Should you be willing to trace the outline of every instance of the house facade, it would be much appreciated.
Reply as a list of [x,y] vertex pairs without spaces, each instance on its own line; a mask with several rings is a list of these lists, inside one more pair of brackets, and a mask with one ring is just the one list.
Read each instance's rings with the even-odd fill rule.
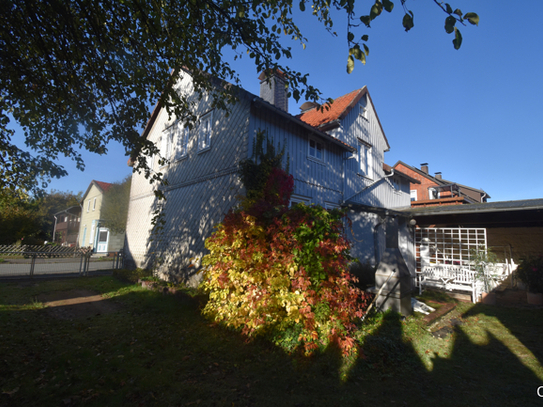
[[443,179],[440,172],[435,173],[435,176],[430,175],[428,163],[423,163],[419,169],[409,165],[399,160],[393,168],[401,172],[418,181],[418,183],[411,182],[410,189],[411,207],[447,205],[456,205],[488,202],[486,201],[491,197],[483,190],[467,186]]
[[54,238],[54,242],[66,246],[73,247],[77,246],[80,226],[81,208],[80,206],[74,206],[54,214],[54,229],[53,234]]
[[[264,131],[275,143],[285,147],[290,173],[294,176],[295,188],[291,203],[315,204],[328,208],[347,207],[352,226],[348,226],[348,236],[353,244],[352,255],[362,261],[376,266],[385,247],[384,222],[387,217],[394,216],[400,226],[400,248],[407,264],[414,264],[412,234],[408,225],[408,216],[391,209],[410,207],[410,178],[400,171],[391,169],[384,164],[384,154],[390,148],[367,88],[363,87],[337,99],[327,110],[311,103],[304,103],[302,112],[296,116],[289,114],[285,84],[280,73],[267,77],[262,76],[260,97],[239,88],[238,95],[239,101],[231,106],[229,114],[222,110],[212,109],[209,95],[197,95],[192,90],[190,75],[186,72],[178,85],[179,91],[190,95],[194,112],[199,118],[198,126],[190,130],[158,104],[143,134],[160,148],[162,157],[169,161],[161,166],[157,156],[148,163],[153,170],[162,172],[169,183],[161,187],[167,200],[158,201],[153,191],[158,185],[151,185],[143,174],[133,173],[127,224],[125,259],[128,266],[155,269],[161,277],[179,279],[194,285],[198,282],[201,257],[206,253],[204,241],[244,192],[237,174],[240,161],[250,157],[257,132]],[[164,223],[158,233],[152,233],[152,218],[157,210],[162,210]]]
[[107,192],[113,184],[94,180],[90,184],[82,198],[81,205],[81,218],[78,243],[80,247],[90,247],[94,253],[104,253],[122,251],[124,244],[124,234],[113,233],[103,224],[102,205],[107,196]]

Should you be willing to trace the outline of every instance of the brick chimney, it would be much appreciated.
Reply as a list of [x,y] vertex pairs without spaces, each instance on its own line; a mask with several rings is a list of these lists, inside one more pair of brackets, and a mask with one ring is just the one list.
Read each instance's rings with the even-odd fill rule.
[[259,77],[260,83],[260,97],[267,102],[288,113],[288,99],[287,95],[288,91],[286,79],[284,73],[279,70],[275,70],[273,71],[266,71],[261,73]]
[[421,166],[421,171],[427,174],[429,173],[428,164],[429,163],[422,163]]
[[436,172],[435,174],[435,178],[441,180],[442,178],[442,173],[440,172]]

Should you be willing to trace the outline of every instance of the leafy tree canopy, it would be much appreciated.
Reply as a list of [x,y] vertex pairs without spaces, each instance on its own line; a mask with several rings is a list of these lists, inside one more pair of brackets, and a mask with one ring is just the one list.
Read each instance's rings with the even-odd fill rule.
[[131,176],[127,176],[122,182],[113,183],[106,193],[102,203],[101,216],[104,225],[116,233],[121,233],[125,232],[127,219],[129,200],[130,196]]
[[[84,168],[81,150],[104,154],[110,141],[119,141],[135,160],[137,170],[145,170],[147,177],[160,178],[160,174],[152,174],[147,167],[145,156],[159,153],[155,146],[139,135],[149,116],[149,106],[159,101],[190,126],[196,119],[186,98],[176,93],[173,85],[186,69],[193,75],[195,90],[201,94],[213,92],[215,108],[225,108],[236,96],[231,86],[216,87],[209,80],[209,75],[239,85],[237,73],[224,58],[224,52],[233,50],[238,57],[247,53],[258,71],[277,68],[286,73],[290,90],[294,99],[320,100],[321,93],[309,84],[307,74],[294,71],[283,63],[291,57],[290,43],[297,42],[303,45],[306,39],[294,20],[293,11],[296,7],[310,14],[334,35],[331,10],[339,10],[347,14],[348,73],[353,70],[355,59],[365,63],[368,52],[366,28],[384,11],[391,12],[395,6],[391,0],[357,1],[357,8],[368,10],[361,16],[355,15],[355,0],[301,0],[295,3],[291,0],[199,0],[180,1],[132,0],[57,0],[35,2],[8,0],[0,2],[0,187],[30,190],[47,185],[51,178],[67,175],[65,169],[54,162],[57,157],[64,155],[73,159],[80,170]],[[464,13],[446,3],[433,0],[446,14],[445,31],[454,35],[454,47],[459,49],[462,39],[457,26],[466,22],[478,24],[476,13]],[[26,145],[35,152],[35,156],[22,150],[12,141],[13,131],[8,125],[12,118],[23,128]],[[408,32],[414,25],[414,13],[408,9],[409,0],[400,0],[404,15],[402,24]]]
[[21,193],[4,190],[0,194],[0,245],[9,245],[18,241],[27,236],[34,236],[38,234],[41,229],[39,217],[27,196]]

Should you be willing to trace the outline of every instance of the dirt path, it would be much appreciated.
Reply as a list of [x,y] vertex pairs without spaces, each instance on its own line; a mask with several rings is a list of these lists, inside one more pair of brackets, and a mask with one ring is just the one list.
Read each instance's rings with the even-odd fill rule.
[[37,300],[43,303],[46,308],[47,313],[56,318],[69,320],[81,318],[85,318],[117,312],[121,309],[121,305],[108,298],[103,297],[100,293],[91,290],[79,289],[65,291],[57,291],[50,293],[42,294],[38,295]]

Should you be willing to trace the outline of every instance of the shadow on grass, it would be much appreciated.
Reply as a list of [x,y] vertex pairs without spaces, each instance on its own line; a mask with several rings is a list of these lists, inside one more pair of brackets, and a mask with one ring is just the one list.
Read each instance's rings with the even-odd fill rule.
[[531,350],[536,356],[530,365],[517,356],[527,341],[524,332],[519,332],[519,343],[514,343],[515,334],[504,339],[506,329],[500,331],[498,321],[517,322],[520,330],[524,309],[505,317],[497,310],[476,306],[458,316],[462,323],[451,327],[451,333],[442,339],[434,338],[415,317],[404,321],[394,314],[386,314],[362,327],[370,333],[363,338],[362,348],[366,358],[357,359],[346,382],[340,379],[342,362],[339,352],[333,348],[311,358],[286,354],[261,338],[248,343],[239,334],[210,323],[200,315],[201,298],[184,295],[168,296],[117,282],[108,276],[86,282],[85,288],[105,293],[120,307],[114,312],[68,319],[54,318],[38,304],[31,301],[35,296],[56,289],[69,289],[69,284],[54,287],[47,282],[35,287],[15,287],[6,283],[0,283],[0,405],[5,406],[126,406],[130,405],[161,406],[215,405],[220,406],[278,406],[441,405],[541,405],[535,392],[543,376],[538,360],[541,354],[540,344],[532,343]]

